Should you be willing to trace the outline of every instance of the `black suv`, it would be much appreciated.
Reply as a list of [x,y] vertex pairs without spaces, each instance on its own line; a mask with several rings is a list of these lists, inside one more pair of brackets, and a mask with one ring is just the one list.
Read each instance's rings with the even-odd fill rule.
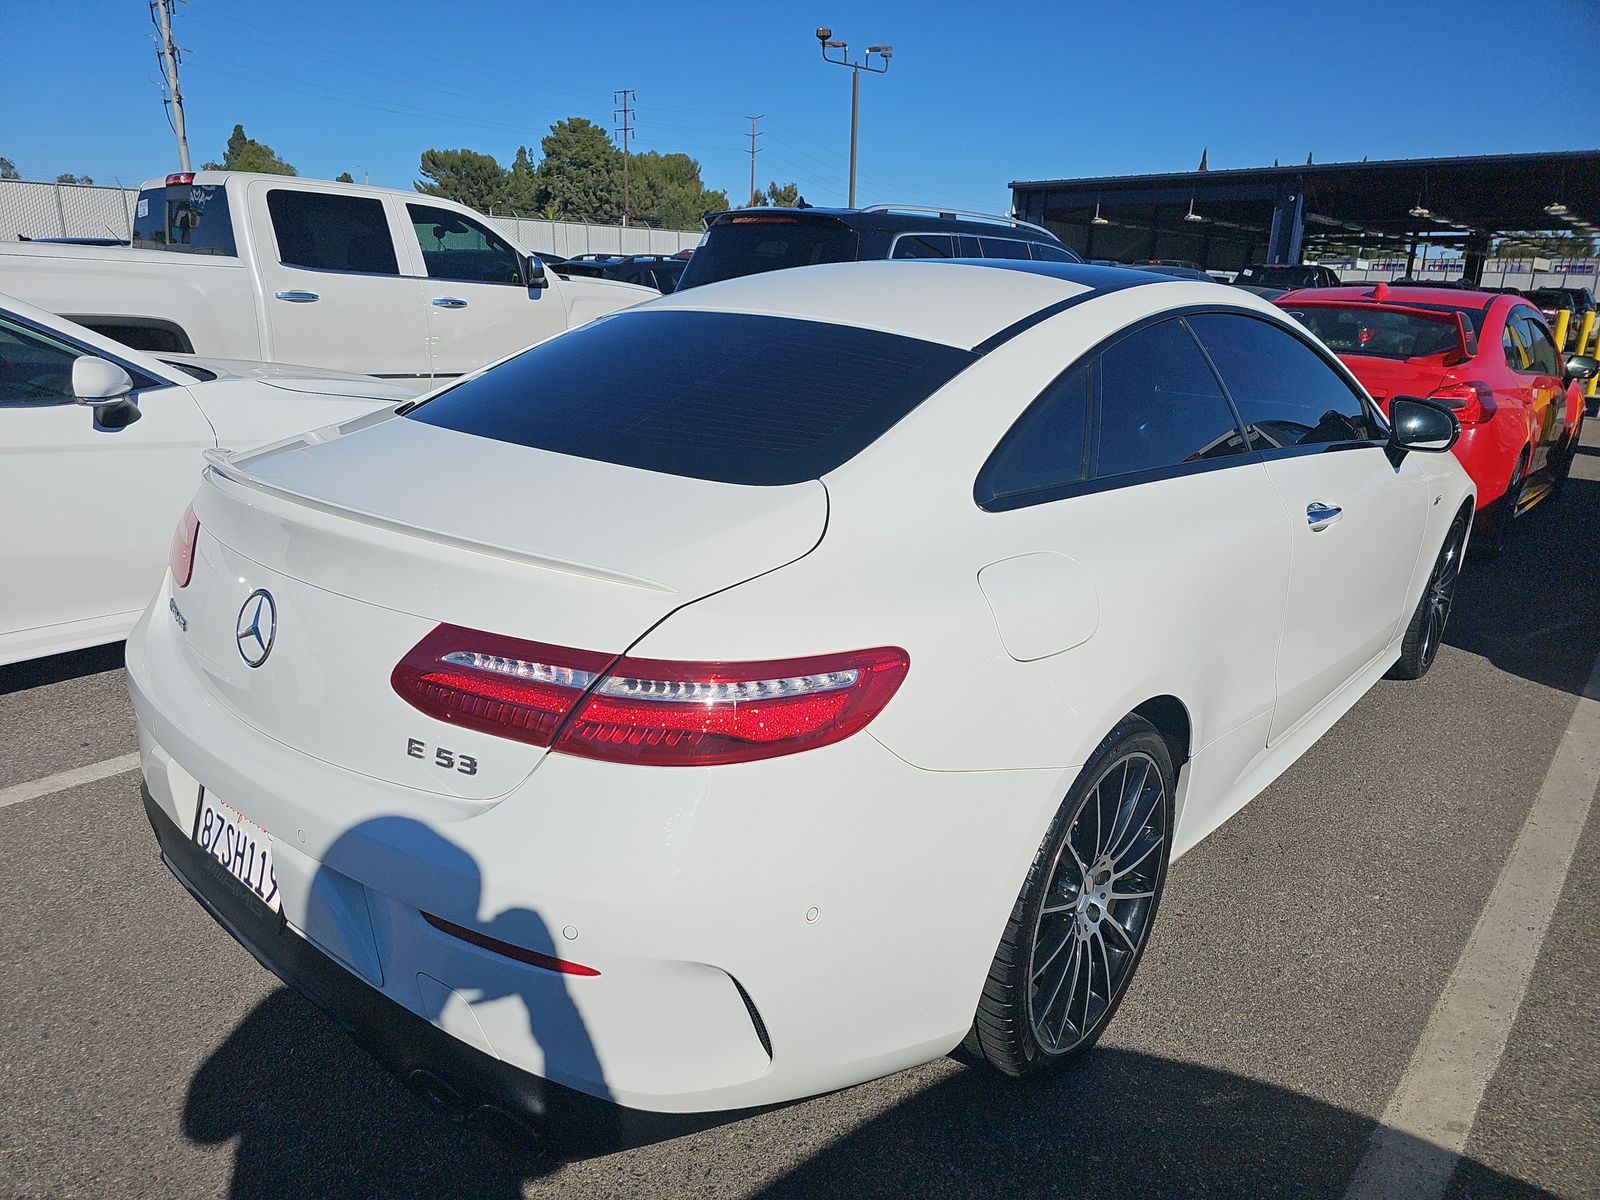
[[858,209],[790,208],[765,207],[742,209],[708,215],[705,234],[679,283],[678,290],[767,271],[825,263],[881,259],[982,258],[1079,262],[1083,261],[1044,228],[1011,218],[909,206],[881,205]]
[[1250,288],[1293,290],[1303,288],[1334,287],[1342,285],[1338,275],[1331,268],[1315,264],[1252,264],[1243,268],[1232,281],[1235,285]]
[[664,293],[674,292],[687,260],[673,256],[656,254],[618,255],[585,254],[562,262],[553,268],[559,275],[605,278],[654,288]]

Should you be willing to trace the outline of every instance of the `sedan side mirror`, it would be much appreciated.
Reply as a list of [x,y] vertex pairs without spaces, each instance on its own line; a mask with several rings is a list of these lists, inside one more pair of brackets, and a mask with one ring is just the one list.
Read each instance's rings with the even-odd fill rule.
[[125,428],[140,419],[142,412],[128,396],[133,389],[133,382],[127,371],[115,363],[93,356],[82,356],[74,360],[71,377],[74,403],[93,408],[95,425],[100,429],[115,430]]
[[1600,373],[1600,359],[1590,356],[1574,354],[1566,356],[1565,365],[1565,371],[1568,381],[1585,381]]
[[524,261],[524,280],[525,286],[531,289],[542,289],[548,287],[548,278],[544,264],[537,255],[528,255]]
[[1460,423],[1455,414],[1445,405],[1431,400],[1407,396],[1393,396],[1389,402],[1390,445],[1399,450],[1441,453],[1450,450],[1460,436]]

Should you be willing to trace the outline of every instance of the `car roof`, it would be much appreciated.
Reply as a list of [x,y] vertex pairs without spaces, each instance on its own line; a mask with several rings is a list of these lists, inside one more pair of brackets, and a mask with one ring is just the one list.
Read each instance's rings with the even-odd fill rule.
[[1017,240],[1059,242],[1054,234],[1024,222],[1014,222],[999,214],[987,219],[982,214],[958,213],[913,207],[821,208],[754,207],[707,214],[706,225],[724,224],[741,215],[788,216],[801,220],[823,218],[838,220],[854,228],[872,228],[885,230],[954,232]]
[[[1442,303],[1465,309],[1484,309],[1496,300],[1519,301],[1524,297],[1464,289],[1384,285],[1384,290],[1377,304],[1410,305],[1438,305]],[[1370,283],[1333,287],[1294,289],[1277,298],[1279,304],[1297,300],[1344,300],[1373,303],[1376,285]]]
[[674,310],[738,312],[848,325],[971,349],[1082,302],[1135,287],[1185,288],[1227,306],[1281,315],[1269,304],[1228,285],[1183,279],[1142,270],[1029,260],[919,259],[835,263],[753,274],[676,292],[616,315]]

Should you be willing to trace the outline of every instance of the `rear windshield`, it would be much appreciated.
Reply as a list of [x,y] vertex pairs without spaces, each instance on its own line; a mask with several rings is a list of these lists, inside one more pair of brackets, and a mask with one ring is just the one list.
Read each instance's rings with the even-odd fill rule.
[[549,340],[407,412],[408,418],[475,436],[658,472],[737,484],[782,485],[819,477],[858,454],[974,359],[971,352],[904,336],[840,325],[746,314],[664,311],[616,314]]
[[136,202],[131,245],[135,248],[213,255],[236,256],[236,250],[225,188],[220,185],[175,185],[141,190]]
[[1456,350],[1458,341],[1454,323],[1430,319],[1416,315],[1375,308],[1291,307],[1285,309],[1302,323],[1335,353],[1399,359],[1427,357]]
[[847,226],[830,218],[812,219],[760,214],[710,226],[679,282],[679,290],[723,280],[787,268],[855,260],[857,256],[857,234]]

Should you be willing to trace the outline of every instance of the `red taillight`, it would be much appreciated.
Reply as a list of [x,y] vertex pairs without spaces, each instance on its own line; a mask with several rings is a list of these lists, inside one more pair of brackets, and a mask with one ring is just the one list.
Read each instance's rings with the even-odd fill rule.
[[799,223],[799,219],[794,217],[774,215],[740,215],[732,218],[731,224],[755,224],[759,223],[772,224],[792,224]]
[[1495,408],[1491,390],[1487,385],[1477,382],[1461,382],[1443,386],[1430,393],[1429,398],[1444,403],[1454,411],[1461,424],[1465,425],[1482,423],[1494,415]]
[[441,625],[405,657],[392,675],[393,688],[412,705],[438,718],[578,756],[638,764],[702,766],[752,761],[823,746],[844,739],[867,725],[891,699],[910,666],[904,650],[884,648],[805,658],[734,663],[702,663],[626,658],[556,647]]
[[194,172],[182,172],[178,173],[171,173],[166,176],[165,180],[166,186],[181,185],[188,185],[192,184],[194,177]]
[[188,585],[192,576],[199,523],[191,505],[185,512],[174,532],[169,551],[169,565],[176,587],[183,588]]
[[406,655],[391,674],[394,691],[415,707],[435,718],[539,746],[548,746],[574,705],[615,656],[574,650],[441,624]]

